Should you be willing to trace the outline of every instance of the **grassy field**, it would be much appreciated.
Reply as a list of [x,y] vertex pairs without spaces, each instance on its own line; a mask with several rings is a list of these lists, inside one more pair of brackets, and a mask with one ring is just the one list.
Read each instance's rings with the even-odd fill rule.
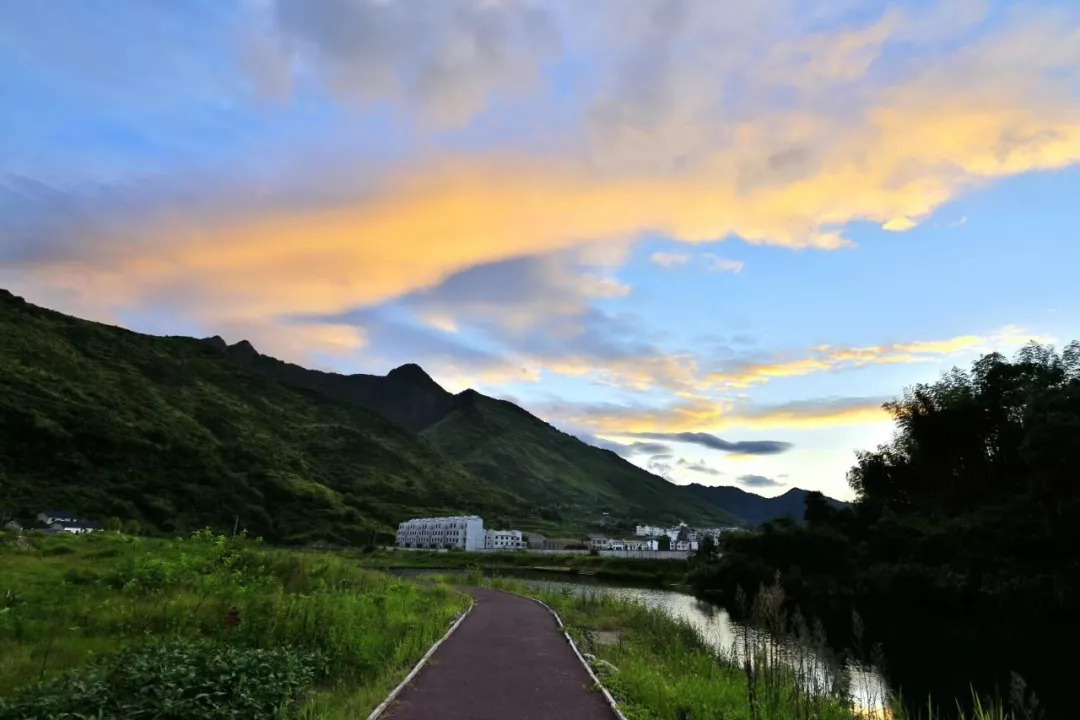
[[561,555],[520,552],[484,553],[380,550],[368,553],[346,553],[365,567],[387,570],[397,569],[484,570],[523,570],[558,574],[591,576],[602,579],[657,585],[681,584],[688,570],[687,561],[640,558],[626,558],[571,554]]
[[152,540],[102,534],[78,537],[0,537],[0,720],[31,717],[171,718],[268,717],[330,718],[361,717],[369,713],[469,603],[463,595],[445,587],[421,587],[360,568],[347,559],[332,554],[267,549],[255,542],[204,533],[182,540]]
[[[495,587],[540,599],[556,610],[603,683],[611,691],[625,715],[632,720],[686,720],[723,718],[729,720],[931,720],[937,715],[929,709],[922,713],[906,714],[901,710],[871,710],[853,705],[843,684],[830,685],[823,679],[822,668],[811,651],[802,658],[787,656],[780,662],[779,644],[766,633],[746,634],[740,647],[718,654],[691,626],[658,610],[599,594],[577,594],[538,590],[513,579],[494,578],[485,582]],[[999,707],[977,707],[974,713],[959,716],[958,720],[1018,720]],[[443,581],[476,584],[483,581],[477,573],[455,577],[445,576]]]

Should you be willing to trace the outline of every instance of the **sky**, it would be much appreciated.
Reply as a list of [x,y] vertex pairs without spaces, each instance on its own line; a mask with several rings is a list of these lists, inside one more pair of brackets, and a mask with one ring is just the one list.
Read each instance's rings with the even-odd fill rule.
[[469,387],[515,401],[556,426],[679,483],[731,484],[768,496],[799,486],[850,500],[845,476],[858,451],[889,441],[894,429],[880,404],[990,350],[1011,353],[1030,340],[1062,344],[1076,337],[1080,295],[1080,7],[1071,1],[935,0],[755,0],[193,0],[177,3],[0,0],[0,286],[46,307],[144,332],[248,339],[263,353],[329,371],[378,373],[415,361],[452,392]]

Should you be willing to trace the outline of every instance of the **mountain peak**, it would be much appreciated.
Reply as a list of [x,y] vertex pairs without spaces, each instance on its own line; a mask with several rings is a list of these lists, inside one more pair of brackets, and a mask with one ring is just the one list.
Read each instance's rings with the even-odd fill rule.
[[228,346],[224,339],[217,335],[211,337],[203,338],[202,341],[214,348],[223,352],[228,350]]
[[249,341],[245,340],[241,340],[233,345],[227,347],[228,354],[233,360],[243,362],[251,362],[259,357],[259,353]]
[[414,382],[423,382],[429,384],[436,384],[434,380],[424,371],[422,367],[414,363],[407,363],[393,369],[387,374],[387,378],[392,378],[403,381]]

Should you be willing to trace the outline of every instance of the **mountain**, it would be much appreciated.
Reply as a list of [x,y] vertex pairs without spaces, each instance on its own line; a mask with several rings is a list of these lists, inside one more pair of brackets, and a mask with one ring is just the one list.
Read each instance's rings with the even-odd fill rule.
[[[703,502],[684,489],[631,463],[612,452],[596,448],[562,432],[513,403],[485,396],[471,389],[454,395],[442,388],[416,364],[403,365],[384,376],[359,374],[345,375],[315,371],[252,352],[247,342],[227,347],[226,355],[240,366],[288,384],[317,391],[332,398],[354,402],[378,412],[415,431],[479,478],[525,499],[534,510],[525,526],[538,529],[566,526],[599,528],[611,524],[625,528],[637,522],[679,522],[707,524],[741,524],[741,520],[723,509]],[[518,520],[503,512],[495,522]]]
[[[354,402],[277,381],[239,366],[236,354],[258,354],[247,344],[228,350],[222,340],[148,336],[38,308],[0,290],[0,501],[6,509],[33,515],[43,507],[65,507],[94,518],[135,519],[160,531],[185,531],[208,525],[231,529],[235,520],[254,534],[278,541],[326,540],[353,543],[369,542],[374,534],[385,540],[401,518],[422,514],[468,512],[524,518],[530,509],[519,497],[472,474],[410,430]],[[406,402],[409,388],[425,382],[409,368],[369,396],[378,402],[402,380]],[[425,409],[420,402],[406,407],[419,413]]]
[[[686,486],[687,490],[701,500],[735,515],[754,526],[771,520],[787,517],[799,521],[803,519],[806,497],[810,492],[796,487],[779,496],[768,498],[731,486],[707,486],[694,483]],[[849,503],[829,498],[825,498],[835,507],[850,507]]]
[[278,541],[300,542],[318,539],[354,543],[386,538],[401,519],[418,515],[476,512],[492,524],[570,533],[594,527],[620,532],[636,522],[734,523],[738,518],[610,452],[580,442],[515,405],[470,391],[451,395],[416,365],[404,365],[385,376],[336,374],[310,370],[263,355],[245,340],[229,346],[219,337],[203,339],[149,336],[48,311],[0,290],[0,500],[6,508],[32,514],[47,506],[69,508],[95,519],[136,519],[161,532],[184,531],[207,525],[230,529],[235,520],[254,534]]
[[685,489],[642,469],[610,451],[593,447],[559,430],[512,403],[467,390],[455,397],[455,408],[420,434],[481,478],[533,502],[541,516],[551,521],[570,520],[585,522],[605,516],[644,523],[649,519],[707,525],[742,523],[723,509],[701,502]]
[[258,353],[246,340],[225,348],[226,355],[236,364],[288,384],[316,391],[326,396],[359,404],[416,432],[439,420],[454,408],[454,396],[442,388],[419,365],[407,364],[393,370],[386,376],[359,374],[345,375],[308,369]]

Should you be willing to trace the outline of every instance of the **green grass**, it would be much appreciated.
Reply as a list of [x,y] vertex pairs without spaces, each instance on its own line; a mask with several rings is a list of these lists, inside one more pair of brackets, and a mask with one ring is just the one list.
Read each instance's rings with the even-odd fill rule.
[[681,583],[689,568],[686,561],[643,558],[627,558],[573,554],[535,554],[524,552],[486,553],[381,550],[367,553],[347,553],[363,566],[382,570],[399,569],[436,569],[455,570],[473,568],[484,570],[513,570],[589,576],[607,580],[615,580],[654,585],[668,585]]
[[[267,549],[254,542],[202,533],[184,540],[143,539],[101,534],[79,537],[0,537],[0,690],[0,718],[24,717],[31,709],[76,706],[93,716],[98,708],[108,717],[143,717],[134,709],[148,693],[161,700],[144,717],[222,717],[222,703],[242,703],[240,717],[267,717],[250,709],[276,707],[281,717],[342,718],[368,714],[469,603],[465,596],[444,587],[421,587],[366,570],[333,554]],[[201,697],[216,688],[230,691],[225,699]],[[204,712],[191,709],[214,700],[215,704]],[[238,620],[230,629],[229,613],[236,608]],[[180,681],[175,667],[190,668]],[[221,668],[232,668],[225,680]]]

